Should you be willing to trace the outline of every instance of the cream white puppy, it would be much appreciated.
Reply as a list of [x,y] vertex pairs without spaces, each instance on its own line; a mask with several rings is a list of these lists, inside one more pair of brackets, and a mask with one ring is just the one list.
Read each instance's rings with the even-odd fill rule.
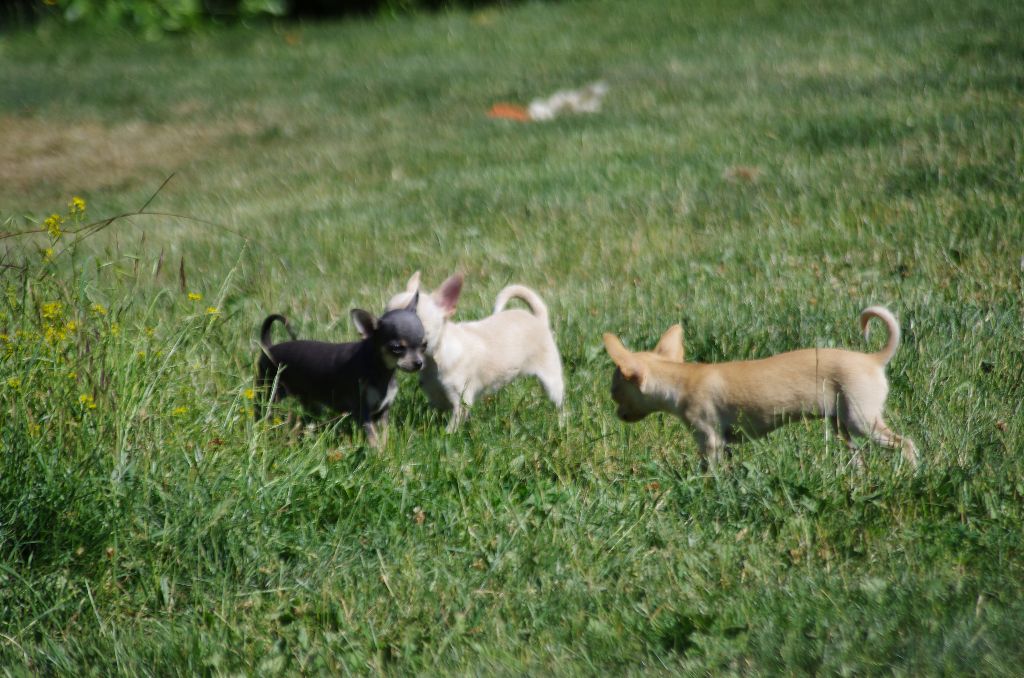
[[658,410],[676,415],[692,428],[704,457],[714,467],[719,463],[726,445],[744,437],[758,437],[789,421],[805,417],[824,417],[830,419],[849,447],[854,450],[851,436],[864,437],[882,445],[901,448],[904,459],[915,467],[919,457],[913,441],[890,430],[881,416],[889,388],[884,369],[897,351],[901,329],[891,311],[875,305],[862,311],[859,321],[866,339],[870,318],[882,319],[889,331],[888,341],[881,351],[869,354],[847,350],[824,348],[797,350],[762,359],[711,364],[685,363],[681,325],[674,325],[665,332],[652,352],[630,352],[614,334],[603,334],[604,346],[618,369],[613,376],[612,396],[617,404],[617,416],[627,422],[635,422]]
[[[562,405],[564,388],[561,360],[550,326],[547,307],[534,291],[522,285],[509,285],[498,294],[493,314],[480,320],[468,322],[452,322],[463,284],[463,275],[458,273],[451,276],[434,292],[420,294],[416,312],[424,326],[427,345],[425,363],[420,375],[420,384],[434,407],[452,412],[448,427],[449,433],[457,429],[478,397],[501,388],[519,376],[532,375],[540,380],[549,398],[560,409]],[[416,271],[409,280],[406,291],[395,295],[388,304],[388,309],[405,308],[420,287],[420,272]],[[530,308],[530,312],[518,309],[503,310],[511,298],[523,299]]]

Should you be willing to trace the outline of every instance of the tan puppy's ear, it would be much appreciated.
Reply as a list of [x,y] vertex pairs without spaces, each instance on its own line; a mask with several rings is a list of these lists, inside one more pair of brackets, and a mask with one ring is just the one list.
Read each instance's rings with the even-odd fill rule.
[[421,271],[416,271],[410,278],[407,284],[406,292],[412,293],[418,291],[420,284]]
[[684,358],[683,331],[680,324],[674,324],[663,334],[653,352],[658,355],[675,362],[683,362]]
[[628,380],[642,385],[646,378],[646,368],[643,363],[630,352],[614,334],[604,332],[603,341],[607,352],[624,377]]

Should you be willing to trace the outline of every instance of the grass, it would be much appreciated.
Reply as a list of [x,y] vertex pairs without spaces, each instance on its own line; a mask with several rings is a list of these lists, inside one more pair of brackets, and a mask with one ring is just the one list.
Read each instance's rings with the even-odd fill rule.
[[[78,194],[89,206],[64,227],[138,208],[175,172],[148,210],[197,217],[141,216],[119,221],[88,238],[33,236],[3,239],[0,361],[0,663],[5,674],[448,673],[1016,674],[1023,660],[1024,332],[1021,93],[1024,81],[1022,9],[1012,3],[897,3],[570,2],[373,21],[237,28],[148,44],[52,29],[3,36],[0,52],[0,208],[7,232],[35,227]],[[476,406],[466,427],[450,436],[409,377],[403,377],[389,442],[381,451],[324,426],[298,437],[247,417],[257,323],[270,311],[286,312],[305,337],[351,339],[350,307],[380,308],[417,268],[432,287],[455,269],[468,273],[460,318],[481,317],[505,283],[524,282],[548,302],[567,375],[567,424],[561,428],[538,383],[520,381]],[[600,332],[614,330],[633,348],[649,347],[672,322],[684,323],[690,360],[741,359],[812,345],[862,346],[854,318],[875,302],[890,306],[904,326],[904,343],[890,367],[889,423],[917,441],[925,463],[914,475],[888,450],[869,448],[863,474],[819,422],[804,422],[738,447],[726,471],[702,475],[692,438],[679,422],[658,416],[629,427],[615,420]],[[485,111],[496,101],[520,102],[600,78],[611,87],[602,113],[525,126],[489,120]],[[758,168],[756,181],[725,179],[737,166]]]

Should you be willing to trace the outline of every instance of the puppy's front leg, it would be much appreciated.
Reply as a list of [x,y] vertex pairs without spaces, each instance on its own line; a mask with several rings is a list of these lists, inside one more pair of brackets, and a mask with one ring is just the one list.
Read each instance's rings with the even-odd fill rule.
[[460,426],[466,415],[466,409],[460,400],[456,399],[453,403],[449,422],[446,429],[447,433],[455,433]]
[[377,443],[376,447],[382,447],[386,445],[388,438],[389,427],[388,424],[388,418],[389,410],[385,409],[378,418],[376,422],[372,422],[371,425],[376,432],[378,445]]
[[702,460],[712,472],[716,472],[723,461],[725,446],[725,441],[719,432],[713,426],[707,425],[703,425],[695,429],[695,435],[702,454]]
[[375,448],[379,447],[380,442],[377,430],[375,424],[372,420],[365,419],[362,424],[369,446]]
[[384,408],[375,420],[371,415],[365,415],[362,419],[362,424],[368,443],[372,447],[377,448],[382,447],[386,444],[388,436],[388,424],[389,408]]
[[446,429],[448,433],[453,433],[457,430],[468,415],[468,408],[472,401],[464,401],[463,394],[451,388],[446,388],[446,396],[451,407],[451,415],[448,425]]

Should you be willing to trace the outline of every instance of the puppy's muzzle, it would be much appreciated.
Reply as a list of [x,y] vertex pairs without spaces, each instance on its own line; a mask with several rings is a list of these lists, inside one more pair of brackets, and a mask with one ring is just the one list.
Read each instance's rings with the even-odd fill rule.
[[617,416],[622,420],[628,423],[634,423],[643,419],[645,415],[640,413],[627,412],[620,408],[617,408]]
[[408,372],[415,372],[419,371],[423,368],[424,362],[422,358],[418,357],[412,357],[414,358],[409,358],[398,361],[397,365],[399,369]]

